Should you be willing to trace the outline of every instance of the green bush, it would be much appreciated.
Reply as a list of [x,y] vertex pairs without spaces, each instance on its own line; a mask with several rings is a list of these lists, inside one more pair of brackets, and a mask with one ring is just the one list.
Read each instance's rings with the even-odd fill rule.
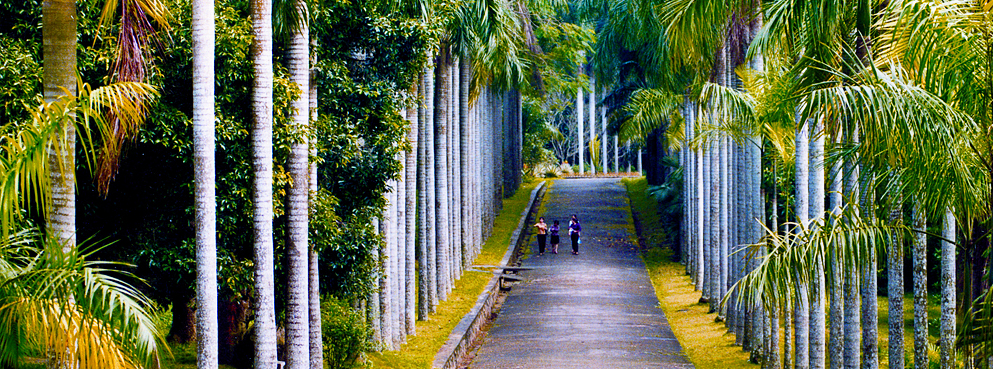
[[321,310],[322,320],[322,334],[325,364],[327,369],[335,369],[354,368],[361,354],[371,348],[369,338],[372,332],[360,316],[348,304],[330,296],[323,296]]

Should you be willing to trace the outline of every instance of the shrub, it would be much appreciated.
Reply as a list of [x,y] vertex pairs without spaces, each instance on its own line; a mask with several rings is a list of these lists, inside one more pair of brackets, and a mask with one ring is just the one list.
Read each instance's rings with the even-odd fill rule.
[[371,348],[369,338],[372,333],[360,315],[344,302],[330,296],[324,296],[322,300],[321,312],[322,318],[322,335],[325,365],[329,369],[354,368],[361,354]]

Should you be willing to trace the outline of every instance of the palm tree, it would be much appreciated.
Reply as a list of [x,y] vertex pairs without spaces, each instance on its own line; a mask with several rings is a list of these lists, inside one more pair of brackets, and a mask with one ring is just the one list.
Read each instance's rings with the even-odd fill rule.
[[584,141],[584,126],[583,122],[584,118],[584,95],[582,87],[577,89],[577,95],[576,110],[578,130],[578,148],[579,174],[585,174],[585,169],[584,152],[585,148]]
[[106,112],[128,122],[144,115],[144,102],[157,94],[153,87],[144,83],[119,82],[93,90],[84,83],[77,96],[67,95],[32,110],[32,120],[6,127],[0,139],[0,207],[0,227],[0,276],[0,300],[4,301],[0,310],[0,323],[17,328],[0,336],[0,363],[9,366],[18,365],[22,355],[31,352],[54,352],[50,366],[75,366],[89,368],[149,364],[157,358],[157,345],[160,340],[151,319],[151,301],[126,281],[134,277],[128,273],[116,274],[117,263],[85,261],[93,252],[84,252],[76,247],[67,248],[63,240],[53,232],[38,234],[25,224],[24,214],[35,211],[46,215],[53,204],[44,194],[49,193],[50,156],[71,145],[61,133],[70,125],[83,133],[82,148],[89,164],[94,163],[97,154],[90,131],[95,125],[103,134],[102,139],[110,139]]
[[[46,102],[50,103],[62,96],[73,96],[77,95],[76,58],[77,32],[76,5],[74,0],[47,0],[43,2],[42,29],[44,44],[44,94]],[[51,205],[47,227],[64,246],[67,251],[75,247],[76,242],[75,237],[75,150],[68,146],[52,147],[49,156],[50,180],[52,184]],[[74,143],[77,139],[74,125],[69,125],[59,133],[58,140]]]
[[928,327],[927,316],[927,277],[926,273],[927,263],[926,217],[919,201],[914,201],[913,224],[915,235],[913,242],[913,270],[914,292],[914,369],[927,369],[928,365],[927,346]]
[[450,223],[448,185],[448,163],[446,158],[449,151],[447,139],[448,134],[450,113],[449,109],[451,88],[451,71],[448,51],[443,47],[437,58],[436,67],[436,80],[437,86],[435,93],[434,133],[435,137],[434,147],[436,159],[433,169],[435,173],[435,206],[437,210],[436,241],[435,245],[437,258],[436,265],[438,298],[443,301],[447,300],[450,282],[450,255],[449,251],[450,241]]
[[270,1],[260,0],[253,0],[251,4],[253,33],[252,54],[254,73],[252,102],[254,123],[252,134],[254,185],[253,183],[254,260],[256,297],[253,308],[256,313],[255,336],[255,368],[270,368],[276,362],[275,291],[274,287],[273,214],[272,178],[273,174],[272,135],[272,125],[273,121],[272,104],[273,67],[272,62],[272,9]]
[[216,240],[216,228],[214,116],[214,49],[215,41],[214,2],[207,0],[195,0],[192,5],[193,52],[193,125],[195,186],[194,190],[195,208],[197,276],[196,301],[198,307],[196,317],[198,364],[198,369],[216,369],[218,365],[217,291]]
[[[903,317],[903,297],[904,293],[903,278],[903,238],[898,234],[894,234],[887,256],[887,268],[888,276],[887,280],[888,314],[893,317]],[[904,319],[889,319],[889,362],[890,366],[898,368],[904,367]],[[892,224],[903,223],[903,199],[898,179],[890,191],[889,207],[889,219]]]
[[956,297],[955,284],[956,252],[955,247],[956,227],[953,209],[947,208],[944,214],[942,225],[941,262],[941,306],[939,344],[940,348],[940,368],[947,369],[956,367],[955,343],[956,337]]
[[[418,302],[424,300],[419,300],[419,296],[415,296],[415,289],[417,285],[416,264],[420,261],[417,257],[417,241],[416,236],[418,235],[417,218],[418,213],[417,204],[418,197],[417,188],[420,179],[417,174],[419,167],[417,160],[421,148],[418,144],[419,138],[419,127],[420,121],[417,107],[410,105],[407,109],[407,120],[409,125],[407,140],[410,144],[410,149],[405,152],[405,212],[405,276],[405,318],[406,334],[411,335],[416,333],[415,324]],[[420,83],[415,83],[412,87],[412,94],[416,99],[420,90]]]
[[[310,175],[309,160],[310,151],[306,136],[291,144],[288,170],[293,182],[287,190],[287,226],[288,230],[287,255],[288,270],[287,279],[288,298],[287,305],[287,325],[286,329],[287,349],[286,363],[288,369],[304,369],[310,365],[310,333],[309,242],[309,211],[310,187],[308,183]],[[308,95],[310,91],[310,43],[307,4],[301,0],[294,0],[293,9],[300,15],[298,24],[290,31],[287,62],[291,81],[299,87],[301,93],[292,103],[293,108],[291,115],[294,125],[305,131],[309,126],[310,99]]]
[[[324,364],[323,348],[320,285],[319,270],[320,266],[318,252],[311,243],[308,248],[309,272],[309,333],[310,369],[322,369]],[[312,60],[311,64],[308,99],[309,98],[310,121],[318,121],[318,111],[317,84],[314,79],[317,72],[313,69],[314,61]],[[318,193],[317,172],[317,164],[312,162],[309,165],[309,202],[312,210]],[[307,145],[311,156],[316,156],[316,145]],[[311,48],[316,50],[316,39],[311,39]]]

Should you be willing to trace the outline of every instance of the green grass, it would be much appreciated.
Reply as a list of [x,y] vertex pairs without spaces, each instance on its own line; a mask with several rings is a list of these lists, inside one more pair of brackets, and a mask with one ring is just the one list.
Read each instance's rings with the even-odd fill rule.
[[[642,255],[664,312],[673,330],[691,361],[699,368],[756,368],[760,366],[747,362],[748,354],[742,351],[740,347],[734,345],[734,336],[726,333],[725,325],[714,322],[715,314],[709,312],[709,305],[698,303],[701,293],[695,290],[683,265],[671,261],[671,249],[651,246],[667,243],[668,236],[657,215],[655,202],[646,195],[647,184],[644,178],[622,180],[627,187],[633,211],[637,212],[643,228],[642,235],[649,247]],[[880,368],[888,368],[888,298],[878,296],[878,323]],[[909,367],[913,362],[913,295],[906,295],[904,299],[904,320],[905,362]],[[939,335],[937,321],[941,311],[933,296],[928,306],[929,338],[930,348],[928,352],[930,367],[937,367],[938,354],[934,349]]]
[[[448,336],[462,318],[474,305],[479,295],[484,289],[493,274],[486,272],[475,272],[467,271],[455,284],[454,288],[447,301],[440,303],[435,314],[431,315],[428,320],[416,322],[417,335],[409,336],[407,342],[398,350],[367,354],[369,364],[375,368],[430,368],[436,354],[447,340]],[[495,219],[492,235],[486,242],[474,264],[483,265],[495,265],[501,261],[510,241],[510,236],[516,227],[528,201],[532,190],[538,185],[537,181],[524,184],[513,197],[503,200],[503,209]]]
[[708,314],[709,305],[699,303],[700,293],[694,290],[689,278],[686,274],[684,266],[671,260],[671,250],[663,247],[649,247],[655,245],[664,244],[669,238],[656,212],[656,202],[646,196],[647,183],[644,178],[622,180],[627,188],[632,210],[638,214],[642,229],[642,237],[648,245],[642,245],[645,250],[642,255],[661,307],[674,333],[690,361],[698,368],[719,368],[723,369],[758,368],[759,365],[748,362],[748,354],[739,347],[734,345],[734,336],[726,333],[728,329],[721,323],[714,322],[715,314]]

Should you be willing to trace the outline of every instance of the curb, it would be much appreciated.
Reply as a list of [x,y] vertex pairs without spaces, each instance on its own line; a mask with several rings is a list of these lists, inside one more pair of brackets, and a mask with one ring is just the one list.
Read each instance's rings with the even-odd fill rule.
[[[441,369],[454,369],[465,356],[471,345],[478,337],[482,327],[487,321],[492,312],[493,305],[499,290],[499,282],[500,276],[495,274],[490,280],[478,298],[472,309],[461,319],[435,357],[431,367]],[[522,213],[517,227],[512,234],[507,250],[499,266],[507,266],[511,263],[516,261],[516,256],[520,246],[522,232],[529,216],[534,209],[535,203],[539,193],[543,192],[547,183],[543,181],[531,192],[528,204]]]

